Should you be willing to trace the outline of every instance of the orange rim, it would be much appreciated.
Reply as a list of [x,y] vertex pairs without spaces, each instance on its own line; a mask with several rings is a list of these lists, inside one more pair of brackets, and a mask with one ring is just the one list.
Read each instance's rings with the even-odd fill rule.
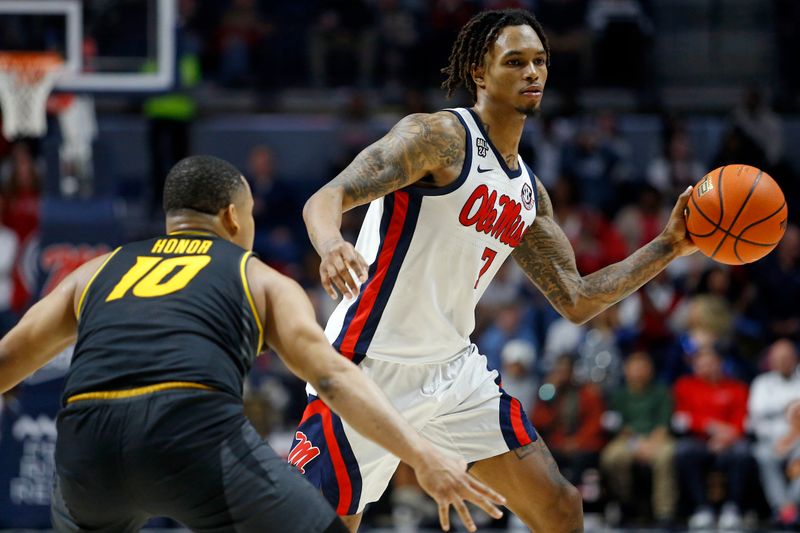
[[52,52],[0,52],[0,71],[10,71],[15,73],[20,81],[30,83],[38,82],[44,75],[53,70],[60,68],[64,62],[59,54]]

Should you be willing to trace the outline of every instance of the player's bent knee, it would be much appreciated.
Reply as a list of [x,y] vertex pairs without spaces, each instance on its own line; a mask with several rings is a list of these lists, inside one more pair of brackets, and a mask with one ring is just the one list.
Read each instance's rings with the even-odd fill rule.
[[583,519],[582,498],[580,492],[572,484],[566,483],[560,492],[558,500],[553,517],[553,521],[557,528],[551,530],[566,533],[575,533],[583,531]]

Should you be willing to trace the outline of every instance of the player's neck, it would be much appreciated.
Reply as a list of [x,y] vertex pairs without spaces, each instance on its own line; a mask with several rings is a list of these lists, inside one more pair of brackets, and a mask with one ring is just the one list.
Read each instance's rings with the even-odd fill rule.
[[516,168],[518,164],[517,159],[519,144],[524,126],[526,117],[515,109],[508,107],[501,107],[485,99],[479,99],[474,108],[484,126],[493,145],[501,154],[510,168]]
[[179,214],[168,218],[166,222],[166,230],[168,234],[179,232],[204,232],[219,236],[223,236],[223,228],[221,228],[219,223],[214,220],[207,220],[201,216]]

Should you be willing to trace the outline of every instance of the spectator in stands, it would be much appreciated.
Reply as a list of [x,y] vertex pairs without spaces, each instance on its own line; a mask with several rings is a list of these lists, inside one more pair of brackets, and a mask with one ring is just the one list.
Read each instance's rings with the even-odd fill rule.
[[601,424],[601,418],[605,409],[602,395],[595,386],[576,383],[573,373],[574,362],[570,355],[563,355],[558,358],[552,370],[539,390],[538,398],[531,415],[531,421],[546,441],[564,476],[575,485],[581,485],[584,470],[598,467],[599,453],[605,443],[604,431]]
[[[42,189],[42,182],[40,172],[31,150],[27,144],[19,142],[14,144],[8,166],[3,170],[7,170],[7,179],[2,194],[5,204],[1,223],[15,233],[20,248],[24,248],[39,230]],[[24,311],[30,300],[29,287],[21,275],[21,259],[17,253],[17,262],[13,272],[12,310],[18,313]]]
[[648,166],[646,173],[649,184],[666,196],[671,197],[683,191],[688,185],[694,185],[705,174],[706,170],[701,162],[695,158],[691,151],[690,139],[686,131],[680,130],[670,136],[665,152],[662,156],[652,160]]
[[257,8],[254,0],[234,0],[223,15],[218,31],[218,38],[220,50],[220,82],[224,85],[230,87],[238,87],[252,83],[254,74],[259,69],[253,68],[258,64],[257,57],[263,48],[264,40],[272,31],[271,25],[263,19]]
[[577,325],[561,317],[554,320],[547,329],[544,351],[541,367],[546,372],[551,372],[557,365],[559,358],[566,354],[574,354],[574,375],[582,382],[597,384],[607,389],[613,389],[620,382],[622,373],[622,364],[620,351],[617,342],[616,331],[619,326],[618,306],[614,306],[599,314],[584,325]]
[[678,441],[675,460],[681,483],[689,497],[693,512],[689,520],[689,529],[704,529],[714,526],[714,513],[707,496],[706,481],[710,469],[722,470],[726,475],[728,487],[718,524],[721,529],[735,529],[741,527],[741,509],[744,502],[751,462],[748,443],[744,436],[744,423],[747,410],[748,387],[745,383],[725,377],[722,370],[722,358],[711,343],[698,348],[692,360],[693,375],[680,378],[674,386],[675,411],[674,424],[677,430],[686,434]]
[[[168,93],[155,95],[146,99],[143,104],[143,111],[148,120],[148,133],[150,164],[150,195],[148,208],[151,219],[159,229],[163,227],[163,217],[161,211],[164,181],[169,171],[177,162],[190,154],[190,129],[197,112],[197,103],[191,91],[201,82],[201,70],[199,56],[193,46],[195,42],[184,32],[178,30],[176,67],[177,77],[174,90]],[[148,65],[148,69],[155,69],[154,65]]]
[[645,346],[649,348],[653,356],[660,365],[665,351],[673,340],[673,334],[669,327],[671,317],[681,305],[684,300],[682,292],[676,288],[666,272],[662,272],[647,284],[619,304],[620,324],[624,329],[628,342],[632,343],[637,346]]
[[42,180],[40,171],[29,144],[18,142],[13,145],[7,166],[3,168],[4,174],[2,195],[6,206],[2,223],[15,232],[21,243],[30,235],[38,230],[40,218],[40,207],[42,187]]
[[800,4],[794,0],[773,0],[773,15],[774,33],[776,40],[774,49],[777,53],[780,79],[778,96],[783,107],[796,111],[798,104],[797,96],[800,92],[800,70],[796,66],[796,54],[791,51],[800,49],[800,34],[797,30],[797,22],[800,18]]
[[536,360],[536,350],[534,345],[528,341],[521,339],[512,339],[503,346],[501,353],[502,368],[500,373],[502,378],[501,386],[508,394],[520,401],[526,411],[530,411],[534,404],[536,395],[536,381],[533,371]]
[[405,3],[400,0],[378,0],[377,14],[380,31],[381,49],[380,56],[385,96],[390,98],[402,92],[402,88],[406,86],[413,86],[422,84],[423,63],[418,59],[420,55],[421,31],[420,24],[417,19],[417,14]]
[[760,148],[766,157],[766,162],[770,165],[776,165],[781,159],[783,155],[783,139],[781,122],[778,116],[770,107],[761,90],[752,86],[744,92],[743,98],[739,105],[734,109],[732,117],[732,124],[741,131]]
[[800,400],[800,371],[798,367],[798,347],[789,339],[780,339],[771,345],[768,352],[768,365],[769,371],[758,376],[752,383],[748,405],[748,415],[749,425],[756,437],[754,452],[759,468],[763,489],[774,515],[775,521],[782,526],[796,525],[798,521],[798,500],[790,496],[789,484],[785,471],[790,448],[787,444],[786,437],[790,432],[790,426],[787,417],[787,409],[791,403]]
[[[674,383],[679,377],[692,372],[693,357],[701,347],[712,345],[720,347],[729,347],[733,327],[733,315],[731,307],[727,300],[717,295],[701,294],[683,300],[670,316],[670,327],[677,337],[672,347],[666,354],[661,369],[661,375],[667,383]],[[726,350],[722,354],[729,369],[735,365]]]
[[2,224],[4,204],[2,196],[0,198],[0,336],[4,335],[16,322],[16,314],[12,312],[13,276],[13,271],[17,256],[18,244],[18,239],[14,231],[6,227]]
[[254,250],[261,254],[269,264],[287,274],[298,277],[302,252],[293,236],[302,223],[300,203],[296,193],[287,180],[276,177],[273,151],[268,146],[258,145],[251,149],[248,160],[248,170],[254,201],[253,215],[259,229],[254,245]]
[[652,360],[649,353],[641,351],[632,353],[624,363],[625,385],[613,392],[610,408],[617,416],[620,426],[619,434],[603,449],[600,460],[604,476],[613,495],[629,508],[633,500],[632,485],[633,464],[638,463],[652,467],[652,507],[655,518],[662,525],[670,524],[674,517],[677,495],[673,460],[675,448],[669,429],[672,407],[670,391],[662,385],[653,382],[654,372]]
[[800,401],[794,401],[787,408],[787,417],[789,428],[786,434],[776,443],[776,453],[787,458],[786,474],[789,480],[788,495],[788,500],[794,503],[794,511],[792,514],[792,506],[788,507],[788,512],[781,521],[791,529],[796,529],[799,524],[797,508],[800,503]]
[[480,7],[477,2],[472,2],[461,0],[432,0],[427,18],[426,33],[428,37],[426,43],[424,57],[418,59],[422,61],[428,60],[428,72],[434,73],[432,79],[428,80],[430,84],[438,86],[441,82],[440,69],[448,63],[449,52],[461,28],[476,14]]
[[539,0],[536,12],[537,17],[541,20],[548,38],[553,56],[558,57],[560,61],[554,61],[550,67],[549,74],[552,83],[559,91],[573,92],[580,86],[587,76],[589,48],[589,36],[586,28],[587,0]]
[[[373,83],[376,52],[376,35],[373,10],[365,0],[327,0],[321,3],[309,33],[309,58],[311,81],[315,87],[325,87],[342,84],[351,85],[355,83],[362,87],[369,87]],[[355,58],[356,72],[352,72],[353,58]]]
[[[596,53],[594,81],[607,85],[640,88],[645,81],[649,37],[652,32],[652,24],[639,0],[589,0],[587,22],[594,34],[593,49]],[[608,65],[604,58],[625,56],[626,61]]]
[[593,122],[586,122],[579,130],[573,143],[566,145],[562,157],[563,172],[574,179],[584,202],[593,208],[608,213],[613,207],[616,200],[615,196],[617,183],[616,178],[619,168],[624,162],[616,152],[602,142],[601,133]]
[[551,116],[545,116],[539,122],[539,135],[523,135],[521,149],[525,146],[531,151],[530,166],[536,169],[536,173],[548,191],[552,191],[562,171],[562,163],[561,159],[565,143],[569,141],[571,133],[568,120],[558,120]]
[[248,175],[254,199],[253,215],[259,230],[271,230],[278,226],[295,228],[303,223],[300,214],[300,201],[296,192],[287,179],[276,175],[275,164],[275,156],[273,150],[265,145],[257,145],[252,148],[248,157]]
[[614,226],[619,235],[623,238],[627,246],[627,250],[631,253],[649,242],[659,234],[669,218],[670,210],[663,201],[663,196],[659,190],[652,186],[643,183],[639,189],[636,202],[623,207],[617,214],[614,220]]
[[622,259],[626,256],[625,242],[613,226],[598,209],[581,203],[583,195],[592,193],[581,186],[581,181],[570,178],[562,178],[556,182],[551,194],[555,217],[574,249],[578,270],[585,275]]
[[479,341],[483,351],[487,358],[489,368],[500,370],[502,366],[501,353],[505,345],[513,339],[519,339],[527,342],[532,346],[536,346],[537,340],[531,324],[524,320],[526,308],[521,300],[516,299],[501,305],[494,316],[494,320],[480,337]]
[[768,337],[772,339],[787,337],[795,341],[800,340],[800,308],[797,304],[800,299],[800,229],[793,224],[789,224],[784,236],[776,250],[763,259],[746,267],[759,292],[756,301],[761,305],[760,314],[766,327]]

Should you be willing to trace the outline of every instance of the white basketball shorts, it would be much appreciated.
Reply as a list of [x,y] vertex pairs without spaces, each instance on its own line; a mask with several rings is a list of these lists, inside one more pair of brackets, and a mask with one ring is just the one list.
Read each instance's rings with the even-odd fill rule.
[[[518,400],[511,397],[502,390],[498,373],[487,369],[487,361],[474,345],[461,356],[445,363],[407,365],[365,358],[359,365],[419,433],[445,452],[462,458],[470,463],[496,456],[525,445],[537,439],[537,435]],[[323,403],[309,387],[309,402],[296,433],[288,459],[321,491],[341,516],[362,512],[366,504],[378,500],[386,488],[399,462],[398,458],[358,433]]]

